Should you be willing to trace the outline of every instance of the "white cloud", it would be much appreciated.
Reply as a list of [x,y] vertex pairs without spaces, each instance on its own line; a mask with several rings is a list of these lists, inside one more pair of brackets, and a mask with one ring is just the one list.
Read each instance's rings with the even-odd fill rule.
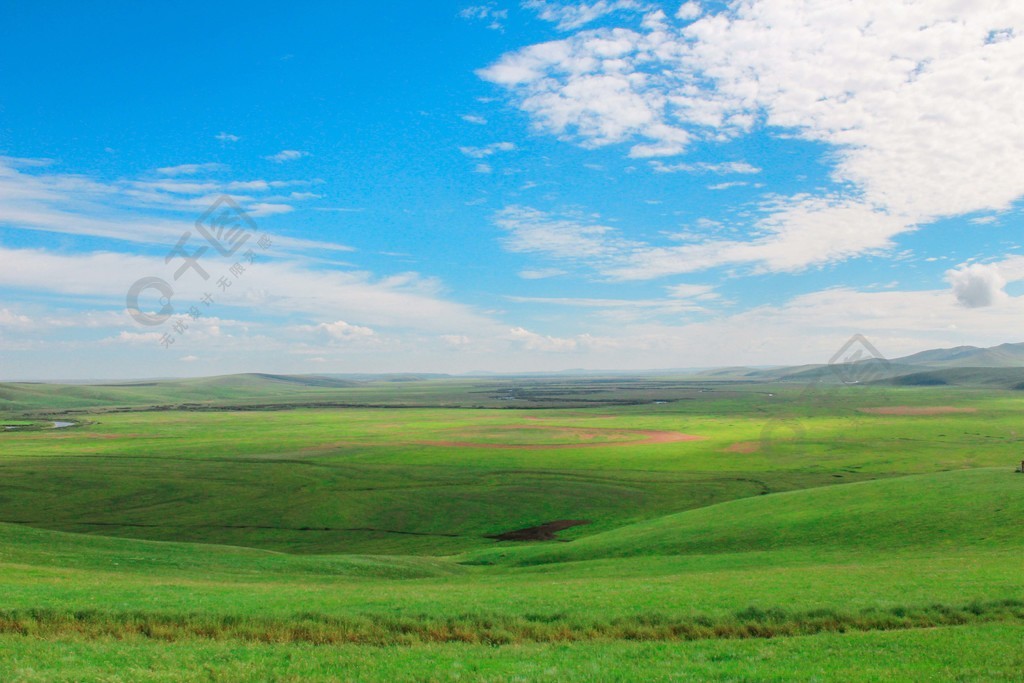
[[25,167],[30,168],[40,168],[53,165],[55,161],[49,158],[31,158],[15,157],[0,155],[0,166],[7,166],[11,168]]
[[539,17],[543,20],[557,24],[557,28],[564,31],[576,29],[612,13],[621,12],[642,12],[650,10],[652,6],[648,3],[639,2],[635,0],[598,0],[594,2],[573,2],[567,3],[550,0],[525,0],[524,6],[537,12]]
[[1008,296],[1004,290],[1008,280],[1004,275],[1004,266],[998,263],[990,264],[973,263],[959,266],[946,272],[946,279],[950,284],[956,300],[963,306],[970,308],[979,308],[991,306],[1007,301]]
[[761,173],[762,169],[746,162],[721,162],[717,163],[707,162],[687,163],[667,164],[655,159],[651,164],[653,170],[660,173],[675,173],[679,172],[694,173],[712,173],[721,175],[732,174],[756,174]]
[[471,114],[468,114],[461,116],[461,120],[477,125],[487,125],[487,119],[481,116]]
[[827,145],[835,187],[818,197],[779,198],[758,224],[764,234],[747,243],[711,242],[701,247],[710,264],[758,261],[767,269],[793,270],[889,248],[895,236],[943,217],[1006,209],[1024,194],[1024,98],[1013,96],[1024,89],[1024,5],[995,0],[965,3],[960,0],[749,0],[689,22],[696,8],[684,12],[685,23],[673,24],[661,14],[648,15],[640,27],[590,30],[509,53],[478,74],[510,91],[538,129],[589,147],[632,142],[631,157],[680,155],[695,140],[721,141],[745,135],[756,128]]
[[[280,202],[268,202],[266,193],[317,184],[310,180],[273,180],[221,181],[170,177],[135,179],[131,178],[102,182],[77,175],[41,171],[42,165],[27,165],[0,158],[0,224],[18,229],[106,238],[141,244],[174,246],[183,233],[194,230],[194,220],[223,195],[228,194],[245,209],[259,216],[290,211],[292,207]],[[283,236],[275,239],[275,249],[351,251],[352,247]],[[179,219],[166,218],[164,212],[173,212],[183,216]],[[303,198],[291,196],[288,201],[304,201]]]
[[557,268],[545,268],[541,269],[527,269],[519,272],[519,277],[528,280],[532,280],[545,279],[565,275],[567,271]]
[[999,218],[997,215],[989,215],[985,216],[982,216],[969,219],[969,222],[976,225],[985,225],[994,223],[998,222]]
[[310,156],[310,153],[306,151],[294,150],[283,150],[275,154],[264,157],[265,159],[279,163],[296,160]]
[[472,340],[469,336],[463,335],[442,335],[440,338],[444,343],[452,347],[459,348],[468,346],[472,344]]
[[701,271],[719,267],[741,265],[770,272],[796,272],[810,265],[819,265],[889,248],[892,236],[907,229],[906,220],[837,197],[823,198],[801,196],[790,199],[775,200],[766,205],[765,216],[754,224],[755,238],[747,241],[718,238],[680,245],[662,246],[626,239],[614,228],[577,217],[559,217],[529,207],[513,206],[496,213],[494,222],[508,233],[501,242],[509,251],[535,254],[591,269],[608,278],[618,280],[642,280]]
[[294,207],[285,204],[261,202],[256,202],[248,205],[248,211],[251,217],[256,218],[271,215],[289,213],[293,211]]
[[142,344],[151,345],[155,345],[160,342],[164,334],[157,332],[152,332],[142,333],[125,331],[121,331],[118,335],[106,339],[100,342],[110,344],[114,343],[136,345]]
[[241,139],[239,136],[222,131],[213,137],[218,140],[225,143],[230,142],[236,142]]
[[697,18],[704,12],[699,2],[691,0],[684,3],[680,6],[675,15],[678,19],[686,21],[692,20]]
[[500,152],[509,152],[517,149],[513,142],[497,142],[481,147],[464,146],[459,148],[461,153],[471,158],[478,159],[486,158]]
[[459,16],[464,19],[486,22],[487,28],[494,30],[502,30],[507,19],[508,15],[508,11],[504,9],[499,9],[494,2],[489,4],[468,6],[463,9],[459,12]]
[[373,337],[375,334],[374,330],[368,327],[355,325],[349,323],[341,320],[330,323],[322,323],[315,328],[323,333],[330,339],[334,341],[349,341]]
[[[336,320],[358,320],[365,325],[444,333],[497,329],[495,322],[470,307],[448,301],[440,296],[440,283],[411,273],[382,278],[360,271],[311,269],[301,262],[257,260],[228,291],[215,296],[218,305],[258,313],[262,316],[303,314],[323,320],[326,315]],[[0,247],[0,287],[31,291],[40,297],[47,294],[106,302],[123,310],[128,289],[139,278],[157,276],[174,285],[173,304],[182,315],[190,305],[198,302],[230,264],[221,259],[201,261],[212,278],[207,281],[190,271],[177,281],[173,280],[176,262],[167,265],[162,257],[148,257],[106,252],[66,255],[35,249],[11,249]]]
[[866,292],[844,287],[803,294],[779,305],[766,305],[730,315],[720,315],[703,321],[680,324],[608,317],[604,327],[570,337],[552,337],[523,329],[516,334],[522,344],[531,343],[535,350],[560,351],[556,356],[564,359],[558,367],[627,368],[704,367],[730,365],[792,364],[813,362],[826,363],[854,333],[864,333],[888,358],[932,348],[964,344],[993,345],[1006,342],[1009,331],[1020,329],[1019,321],[1024,318],[1024,297],[1010,297],[1000,306],[970,309],[960,305],[948,290]]
[[677,284],[666,288],[670,297],[681,299],[709,300],[718,299],[719,295],[714,291],[715,287],[712,285],[698,284]]
[[6,308],[0,309],[0,328],[24,330],[33,328],[35,326],[32,320],[27,316],[15,313]]
[[588,261],[592,263],[600,263],[617,257],[635,245],[618,237],[614,228],[573,218],[558,218],[529,207],[511,206],[495,214],[495,223],[508,233],[502,240],[507,249],[514,252],[538,254],[559,259]]
[[699,301],[709,301],[717,298],[709,286],[706,293],[688,297],[674,296],[658,299],[623,299],[560,297],[529,297],[511,296],[505,297],[510,301],[516,303],[548,305],[579,309],[597,309],[598,319],[620,323],[631,323],[639,320],[669,317],[677,320],[684,314],[703,312],[707,310]]
[[158,168],[157,173],[167,176],[192,175],[206,171],[216,171],[226,168],[223,164],[217,163],[200,163],[198,164],[185,164]]
[[510,330],[508,336],[512,340],[519,343],[525,351],[536,352],[567,352],[576,350],[579,342],[575,339],[555,337],[538,334],[521,327],[517,327]]

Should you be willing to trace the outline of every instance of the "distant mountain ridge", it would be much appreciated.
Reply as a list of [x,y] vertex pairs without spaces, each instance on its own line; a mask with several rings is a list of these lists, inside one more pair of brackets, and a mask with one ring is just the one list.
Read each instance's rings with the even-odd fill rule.
[[[988,348],[969,346],[928,350],[890,360],[873,358],[862,360],[857,364],[873,364],[872,372],[865,372],[864,383],[903,386],[962,386],[1002,388],[1024,390],[1024,343],[1008,343]],[[760,381],[807,382],[841,382],[845,374],[830,365],[816,364],[769,369],[748,375]]]
[[894,364],[949,368],[987,368],[1020,367],[1024,366],[1024,343],[1006,343],[995,347],[983,348],[971,346],[962,346],[946,349],[932,349],[892,360]]

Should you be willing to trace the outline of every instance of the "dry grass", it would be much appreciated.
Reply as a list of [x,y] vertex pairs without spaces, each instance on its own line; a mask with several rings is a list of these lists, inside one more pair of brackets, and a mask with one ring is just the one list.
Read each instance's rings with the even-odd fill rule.
[[366,616],[341,618],[312,613],[297,614],[292,619],[279,619],[188,614],[180,615],[137,612],[120,613],[95,610],[63,611],[40,609],[0,611],[0,633],[45,639],[72,637],[95,639],[224,640],[265,643],[352,644],[387,646],[435,643],[510,644],[597,641],[680,641],[722,639],[770,638],[828,633],[911,629],[998,622],[1024,622],[1024,600],[1006,600],[957,606],[939,604],[864,610],[846,613],[828,609],[799,612],[751,607],[723,617],[651,615],[589,622],[553,615],[493,616],[485,615],[394,617]]

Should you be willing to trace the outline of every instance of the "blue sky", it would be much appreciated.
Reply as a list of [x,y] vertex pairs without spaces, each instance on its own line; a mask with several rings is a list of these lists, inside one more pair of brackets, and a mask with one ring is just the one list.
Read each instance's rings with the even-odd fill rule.
[[[936,346],[1020,341],[1024,307],[1021,202],[1024,192],[1024,84],[1024,10],[1002,1],[746,0],[737,3],[495,1],[266,4],[2,3],[0,11],[0,379],[116,378],[266,372],[538,371],[573,368],[640,369],[826,361],[851,335],[862,332],[890,357]],[[257,226],[244,250],[225,258],[199,234],[196,219],[226,194]],[[150,287],[132,311],[125,295],[146,277],[163,280],[174,292],[167,303]],[[208,280],[169,253],[184,234]]]

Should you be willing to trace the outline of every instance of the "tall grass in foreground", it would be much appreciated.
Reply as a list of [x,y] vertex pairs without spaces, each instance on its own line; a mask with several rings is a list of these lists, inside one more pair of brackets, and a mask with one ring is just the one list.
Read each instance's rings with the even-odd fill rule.
[[750,607],[722,617],[650,615],[599,620],[570,619],[562,615],[485,615],[385,617],[371,616],[336,617],[313,613],[296,614],[291,619],[90,610],[66,611],[47,609],[0,610],[0,634],[17,634],[42,639],[68,637],[131,639],[142,638],[166,641],[201,639],[269,643],[352,644],[384,646],[455,642],[492,645],[592,641],[654,641],[767,638],[845,632],[910,629],[998,622],[1024,622],[1024,600],[1005,600],[953,606],[937,604],[844,612],[828,608],[802,611]]

